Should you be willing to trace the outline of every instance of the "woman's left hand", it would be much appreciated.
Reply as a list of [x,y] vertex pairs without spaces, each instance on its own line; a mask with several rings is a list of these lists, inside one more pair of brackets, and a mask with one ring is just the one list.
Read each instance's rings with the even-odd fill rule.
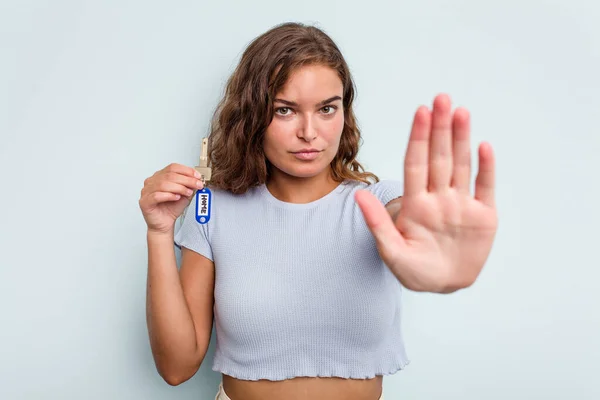
[[458,108],[452,115],[450,98],[446,95],[440,95],[435,98],[432,112],[426,107],[420,107],[415,114],[404,164],[404,192],[398,212],[388,211],[374,195],[365,190],[357,191],[355,198],[375,239],[382,259],[404,286],[411,290],[448,293],[471,286],[479,275],[490,253],[498,225],[494,194],[495,179],[493,150],[489,144],[484,143],[479,146],[479,170],[475,181],[474,196],[470,194],[471,159],[470,152],[470,119],[467,109]]

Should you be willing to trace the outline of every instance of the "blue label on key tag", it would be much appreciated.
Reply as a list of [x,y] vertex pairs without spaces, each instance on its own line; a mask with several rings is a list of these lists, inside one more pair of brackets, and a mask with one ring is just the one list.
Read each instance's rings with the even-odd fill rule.
[[197,191],[196,196],[196,219],[198,223],[202,224],[206,224],[210,220],[211,212],[212,193],[209,188],[204,187],[203,189]]

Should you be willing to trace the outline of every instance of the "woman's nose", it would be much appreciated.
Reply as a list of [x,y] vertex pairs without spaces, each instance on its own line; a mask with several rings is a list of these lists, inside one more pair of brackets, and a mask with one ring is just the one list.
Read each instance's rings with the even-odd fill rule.
[[302,118],[301,127],[300,125],[298,132],[298,136],[308,142],[314,140],[318,135],[311,118],[311,116],[306,116]]

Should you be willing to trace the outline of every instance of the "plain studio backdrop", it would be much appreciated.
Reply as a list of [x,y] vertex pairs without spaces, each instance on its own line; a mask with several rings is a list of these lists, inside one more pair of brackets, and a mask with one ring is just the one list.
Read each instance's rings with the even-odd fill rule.
[[600,312],[598,241],[600,191],[598,187],[600,141],[599,136],[600,6],[595,1],[378,1],[228,2],[116,0],[102,1],[3,1],[0,10],[0,154],[1,166],[0,317],[0,399],[213,399],[220,376],[211,370],[215,335],[204,363],[194,378],[176,388],[168,385],[157,375],[150,351],[145,322],[146,227],[137,203],[144,178],[172,162],[195,166],[210,117],[241,54],[252,39],[278,23],[289,21],[314,23],[332,36],[346,57],[358,87],[356,114],[365,139],[358,158],[382,179],[402,179],[404,154],[414,111],[442,91],[451,94],[454,106],[466,106],[472,114],[473,179],[477,168],[476,148],[484,139],[493,145],[497,160],[497,200],[500,223],[492,253],[477,283],[467,290],[448,295],[405,293],[403,330],[411,363],[406,369],[384,380],[384,394],[388,399],[600,399]]

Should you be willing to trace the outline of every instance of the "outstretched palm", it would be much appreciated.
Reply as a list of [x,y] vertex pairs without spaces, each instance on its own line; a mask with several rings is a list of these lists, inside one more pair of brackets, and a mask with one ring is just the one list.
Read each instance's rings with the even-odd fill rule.
[[497,215],[494,198],[494,159],[491,146],[485,142],[479,148],[479,169],[475,182],[474,197],[470,192],[471,159],[470,152],[470,124],[468,110],[459,108],[452,115],[450,99],[445,94],[435,97],[432,113],[427,107],[421,107],[416,111],[404,164],[404,190],[399,211],[393,217],[372,194],[366,191],[357,191],[356,200],[375,239],[382,259],[403,285],[412,290],[446,293],[467,287],[473,283],[481,271],[489,255],[497,229]]

